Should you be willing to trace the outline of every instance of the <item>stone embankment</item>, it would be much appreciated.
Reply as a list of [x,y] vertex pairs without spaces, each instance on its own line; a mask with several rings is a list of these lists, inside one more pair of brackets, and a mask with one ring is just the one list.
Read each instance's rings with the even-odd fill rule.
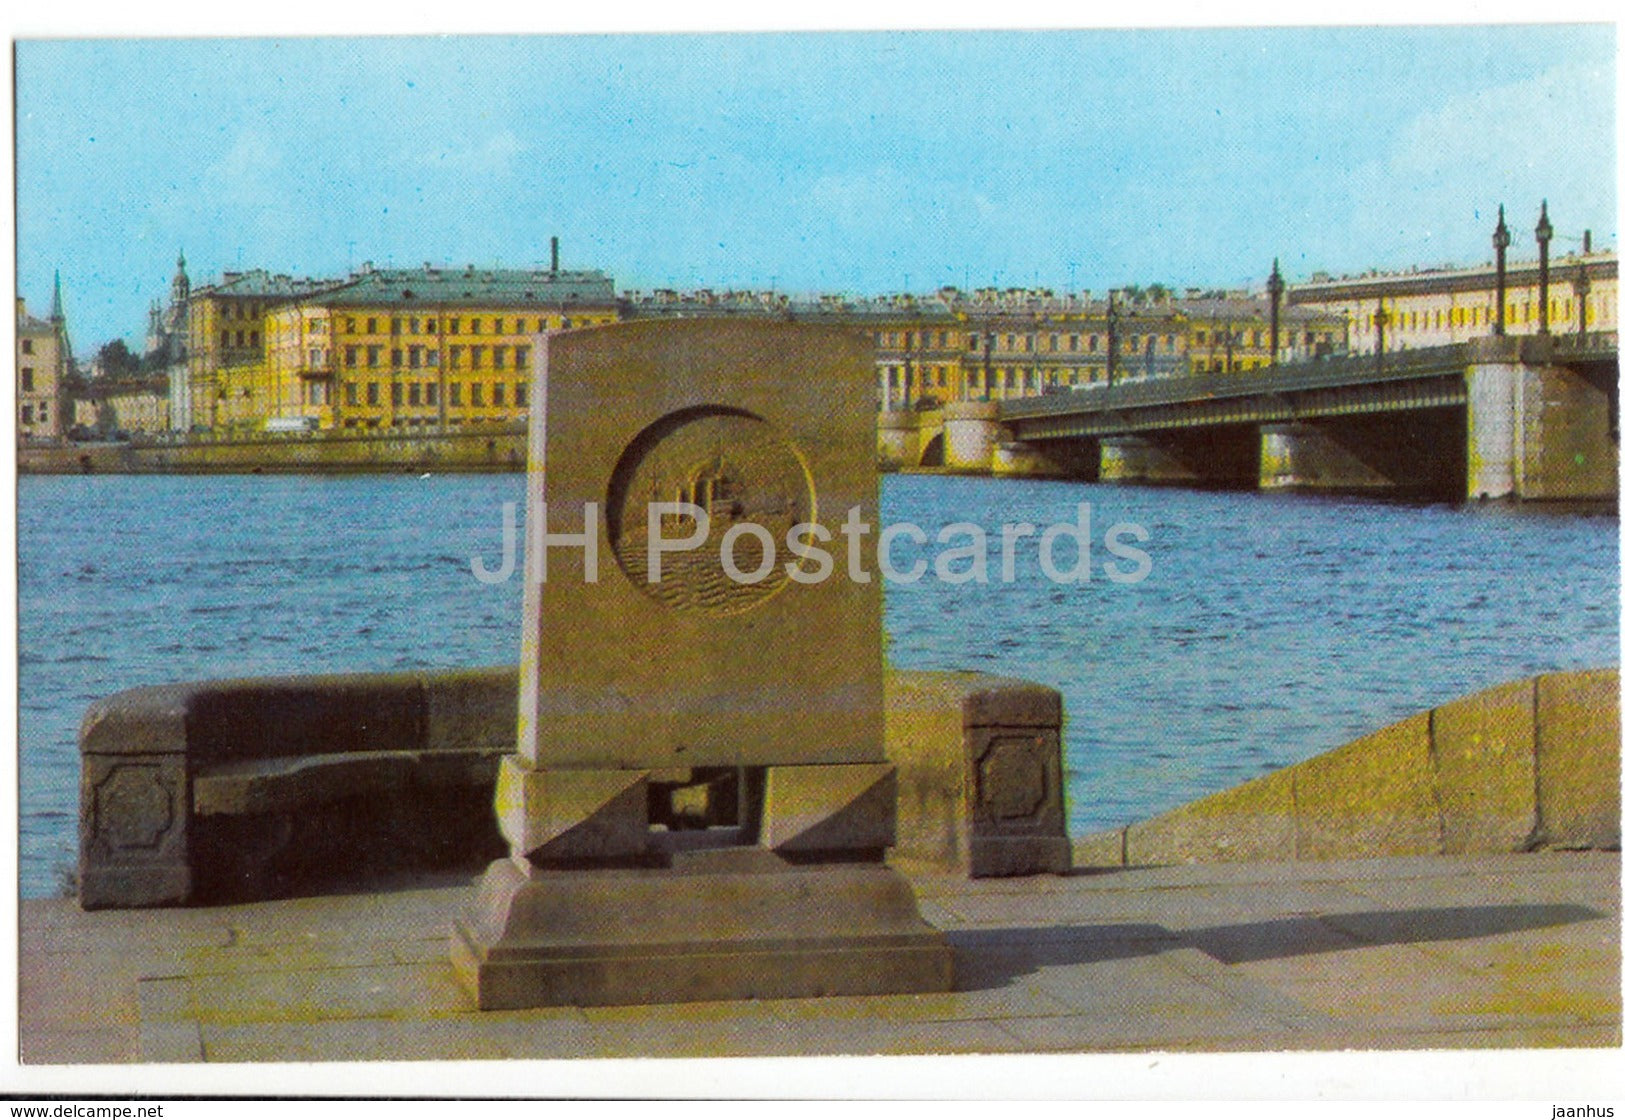
[[1317,860],[1420,855],[1468,855],[1558,849],[1618,849],[1620,842],[1620,697],[1618,669],[1550,674],[1496,687],[1401,721],[1345,746],[1142,822],[1074,841],[1074,863],[1079,869],[1207,862]]
[[109,443],[23,446],[18,449],[19,474],[146,474],[499,472],[522,471],[526,466],[527,440],[526,425],[498,425],[440,433],[382,433],[336,432],[265,434],[235,438],[194,438],[181,441]]

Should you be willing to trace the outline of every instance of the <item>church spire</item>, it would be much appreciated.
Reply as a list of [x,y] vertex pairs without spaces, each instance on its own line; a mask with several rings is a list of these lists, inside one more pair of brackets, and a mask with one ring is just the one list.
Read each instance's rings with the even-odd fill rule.
[[171,291],[171,302],[176,305],[183,304],[188,300],[190,285],[186,270],[186,264],[183,249],[179,254],[177,260],[177,270],[172,280]]
[[50,321],[54,323],[62,323],[65,319],[61,290],[60,271],[55,271],[53,294],[50,315]]

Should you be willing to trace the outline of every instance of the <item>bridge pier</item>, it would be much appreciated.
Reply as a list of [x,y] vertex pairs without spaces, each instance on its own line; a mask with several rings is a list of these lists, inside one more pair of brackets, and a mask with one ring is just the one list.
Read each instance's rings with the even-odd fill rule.
[[1005,441],[995,446],[990,471],[996,477],[1064,478],[1096,481],[1099,458],[1098,450],[1092,442],[1058,441]]
[[1100,439],[1099,481],[1166,485],[1255,487],[1259,476],[1259,442],[1254,429],[1208,428],[1188,432],[1104,437]]
[[887,410],[878,414],[878,459],[883,468],[893,469],[920,465],[922,449],[922,426],[919,414],[909,410]]
[[1618,499],[1618,445],[1609,380],[1617,377],[1617,366],[1607,362],[1594,371],[1554,364],[1550,338],[1523,338],[1489,337],[1473,341],[1465,373],[1467,396],[1467,497],[1471,499],[1570,500]]
[[1373,416],[1340,417],[1260,426],[1259,489],[1352,493],[1402,492],[1459,501],[1463,474],[1463,423],[1459,407],[1396,412]]
[[1263,490],[1280,489],[1303,490],[1383,490],[1392,488],[1393,481],[1372,468],[1325,430],[1310,423],[1261,425],[1260,434],[1261,442],[1259,487]]
[[1005,439],[1005,432],[1000,422],[1000,405],[996,402],[963,401],[945,404],[942,413],[943,437],[943,466],[950,470],[969,472],[989,472],[993,469],[995,453],[1001,440]]

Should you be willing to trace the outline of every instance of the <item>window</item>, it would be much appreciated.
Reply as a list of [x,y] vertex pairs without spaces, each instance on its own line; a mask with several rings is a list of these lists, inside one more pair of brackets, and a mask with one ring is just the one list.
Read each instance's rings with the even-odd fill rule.
[[408,348],[408,364],[409,368],[416,369],[421,367],[422,351],[422,347],[414,345]]
[[34,370],[30,367],[24,367],[21,372],[22,388],[22,392],[34,392]]
[[431,369],[438,368],[439,364],[439,354],[437,350],[430,348],[427,352],[427,364]]
[[515,384],[515,405],[521,407],[525,407],[528,402],[527,386],[523,382]]
[[414,382],[409,385],[408,392],[408,404],[415,406],[421,405],[422,401],[421,396],[421,389],[419,383]]
[[25,403],[22,407],[22,423],[31,425],[34,421],[34,410],[32,405]]
[[251,331],[249,335],[249,345],[254,346],[258,346],[260,342],[259,332],[257,331]]
[[470,347],[470,368],[473,370],[479,370],[483,368],[484,347],[480,345],[475,345]]
[[401,319],[398,317],[392,317],[390,321],[390,332],[392,336],[398,336],[401,332]]
[[345,383],[345,401],[346,405],[353,407],[358,404],[356,383],[351,382]]
[[455,407],[461,407],[462,402],[461,397],[461,387],[460,383],[452,383],[449,387],[449,404]]
[[501,318],[493,319],[492,328],[492,333],[497,334],[503,333],[503,321]]
[[402,351],[398,348],[392,348],[390,354],[390,362],[391,368],[400,368],[402,364]]
[[492,402],[494,406],[502,407],[505,403],[505,383],[499,382],[492,385]]
[[506,365],[507,347],[500,345],[492,347],[493,368],[499,370],[505,369]]
[[402,403],[402,386],[399,382],[391,383],[391,405],[398,408]]
[[367,346],[367,359],[366,363],[369,368],[376,368],[379,363],[379,358],[381,347],[377,346]]
[[1080,336],[1074,334],[1069,337],[1069,344],[1068,349],[1073,352],[1077,352],[1080,347]]
[[462,367],[462,354],[463,348],[459,345],[453,345],[449,347],[449,369],[457,370]]
[[475,407],[483,407],[483,384],[477,382],[470,385],[470,404]]
[[437,385],[432,382],[425,384],[425,399],[428,406],[437,406]]
[[357,347],[348,345],[345,349],[345,364],[346,368],[355,368],[357,364]]
[[525,319],[521,317],[520,318],[516,318],[514,326],[514,333],[525,333]]
[[370,381],[367,385],[367,402],[369,406],[377,406],[379,403],[379,383]]
[[437,329],[436,320],[432,319],[426,320],[425,328],[425,332],[431,334],[435,334]]
[[451,318],[448,322],[449,333],[454,334],[460,334],[460,318]]
[[419,321],[415,316],[408,319],[408,333],[414,335],[419,333]]
[[23,339],[21,345],[23,354],[33,354],[33,339]]
[[530,347],[526,346],[516,346],[514,352],[514,366],[516,369],[523,370],[528,368],[530,357]]
[[478,318],[472,318],[470,321],[470,334],[481,334],[481,320]]
[[321,348],[311,347],[308,353],[310,367],[314,368],[320,366],[321,362]]
[[354,333],[356,329],[356,320],[352,317],[346,317],[344,321],[345,325],[344,330],[349,333]]
[[377,318],[367,318],[367,333],[372,334],[377,333]]

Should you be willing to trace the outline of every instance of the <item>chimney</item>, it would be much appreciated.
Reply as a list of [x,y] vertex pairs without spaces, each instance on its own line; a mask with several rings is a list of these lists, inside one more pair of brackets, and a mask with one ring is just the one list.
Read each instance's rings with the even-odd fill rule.
[[1592,251],[1592,230],[1586,229],[1583,234],[1583,253],[1589,255]]
[[551,250],[551,272],[556,275],[559,271],[559,239],[556,235],[550,238]]

